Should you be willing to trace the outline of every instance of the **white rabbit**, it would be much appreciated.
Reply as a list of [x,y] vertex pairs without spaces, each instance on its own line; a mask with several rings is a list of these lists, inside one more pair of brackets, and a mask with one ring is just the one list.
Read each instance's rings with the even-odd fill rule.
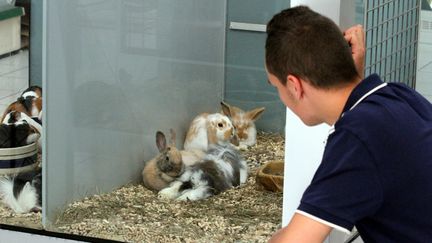
[[41,195],[42,185],[42,179],[41,170],[40,168],[36,170],[28,172],[24,172],[12,177],[0,177],[0,197],[3,203],[13,210],[16,213],[20,213],[37,212],[41,211],[42,199]]
[[186,168],[182,175],[170,184],[168,188],[162,189],[159,193],[159,197],[164,199],[187,200],[193,201],[207,198],[211,196],[216,195],[231,188],[239,186],[247,181],[248,170],[246,162],[235,148],[230,145],[218,145],[210,145],[208,152],[202,161]]
[[211,114],[203,113],[194,118],[188,130],[184,144],[184,149],[186,150],[197,149],[203,151],[207,151],[210,144],[217,144],[221,145],[233,143],[236,145],[238,145],[236,138],[235,130],[232,123],[228,117],[222,114],[218,113]]
[[158,191],[168,186],[176,177],[180,176],[186,166],[192,165],[204,157],[204,152],[195,150],[187,151],[181,151],[176,148],[175,143],[175,133],[171,128],[171,137],[170,144],[167,146],[165,135],[159,131],[156,134],[156,144],[160,153],[155,157],[146,163],[142,173],[144,186],[149,189],[154,191]]
[[244,149],[248,147],[248,146],[252,146],[256,144],[256,138],[257,132],[256,127],[254,122],[261,116],[265,109],[264,107],[260,107],[249,111],[244,111],[238,107],[229,105],[225,102],[221,102],[222,112],[231,119],[232,123],[236,130],[237,135],[239,140],[239,148]]

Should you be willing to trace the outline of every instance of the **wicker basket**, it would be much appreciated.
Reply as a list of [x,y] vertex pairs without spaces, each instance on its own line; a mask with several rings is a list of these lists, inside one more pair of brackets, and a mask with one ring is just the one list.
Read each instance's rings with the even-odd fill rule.
[[283,179],[284,165],[283,161],[269,161],[260,168],[257,173],[256,178],[256,182],[258,185],[266,190],[277,192],[282,192],[283,190]]

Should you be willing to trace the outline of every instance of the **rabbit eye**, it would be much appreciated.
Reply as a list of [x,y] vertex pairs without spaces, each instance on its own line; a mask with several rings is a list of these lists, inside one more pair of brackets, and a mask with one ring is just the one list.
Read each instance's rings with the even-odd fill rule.
[[165,160],[168,161],[169,161],[169,156],[166,156]]
[[223,123],[218,123],[218,127],[222,128],[223,127]]

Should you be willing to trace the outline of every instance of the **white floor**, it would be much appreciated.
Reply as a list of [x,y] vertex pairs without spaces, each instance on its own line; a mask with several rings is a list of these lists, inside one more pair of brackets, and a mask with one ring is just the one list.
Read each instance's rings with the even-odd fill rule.
[[15,101],[21,95],[22,91],[29,87],[29,71],[28,50],[24,50],[14,55],[6,57],[0,59],[0,116],[1,116],[9,104]]

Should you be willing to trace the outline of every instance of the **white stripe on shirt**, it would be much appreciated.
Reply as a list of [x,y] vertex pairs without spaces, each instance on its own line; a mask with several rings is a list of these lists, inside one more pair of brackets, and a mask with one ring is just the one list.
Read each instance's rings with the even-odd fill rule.
[[322,223],[335,229],[342,232],[347,234],[351,234],[351,231],[347,229],[337,225],[324,220],[319,218],[315,216],[300,210],[296,210],[295,212],[305,216],[314,220],[318,222]]

